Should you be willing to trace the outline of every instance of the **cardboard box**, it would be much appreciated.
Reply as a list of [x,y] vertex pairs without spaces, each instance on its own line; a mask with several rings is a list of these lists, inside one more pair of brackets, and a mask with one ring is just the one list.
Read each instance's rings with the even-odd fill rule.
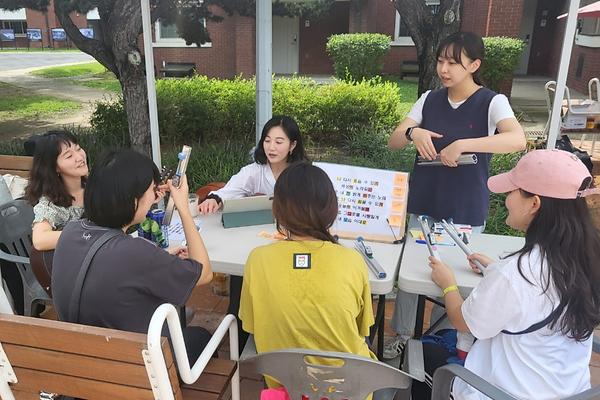
[[567,114],[563,119],[561,124],[561,128],[566,129],[585,129],[587,120],[585,115],[579,115]]

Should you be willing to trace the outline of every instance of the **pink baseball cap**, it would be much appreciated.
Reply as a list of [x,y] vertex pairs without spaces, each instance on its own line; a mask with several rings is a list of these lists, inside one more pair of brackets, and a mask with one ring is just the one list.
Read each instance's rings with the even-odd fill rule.
[[[530,193],[550,198],[565,199],[574,199],[594,194],[600,194],[600,188],[588,189],[593,180],[586,166],[573,153],[555,149],[546,149],[544,150],[535,150],[524,155],[513,169],[505,173],[493,176],[488,179],[488,187],[491,192],[498,193],[505,193],[518,189],[522,189]],[[585,179],[589,181],[588,186],[582,189]]]

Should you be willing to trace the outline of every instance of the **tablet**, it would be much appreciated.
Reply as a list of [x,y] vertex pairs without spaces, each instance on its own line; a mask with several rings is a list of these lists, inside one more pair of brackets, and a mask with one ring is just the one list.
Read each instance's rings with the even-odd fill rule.
[[272,210],[272,206],[273,196],[267,196],[263,195],[261,196],[257,196],[247,197],[239,199],[234,199],[224,200],[223,209],[223,213],[231,213],[251,211],[268,210]]

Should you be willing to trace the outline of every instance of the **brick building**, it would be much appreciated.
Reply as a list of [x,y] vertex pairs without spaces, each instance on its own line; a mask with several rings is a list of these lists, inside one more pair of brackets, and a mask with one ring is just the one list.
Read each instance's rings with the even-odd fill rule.
[[[415,48],[390,0],[369,0],[358,3],[344,0],[337,0],[329,14],[319,19],[273,17],[273,72],[279,74],[329,74],[333,71],[331,61],[324,50],[327,39],[331,34],[354,32],[378,32],[390,35],[393,39],[392,46],[384,62],[384,74],[399,74],[402,60],[416,60]],[[569,0],[463,0],[462,29],[476,32],[484,36],[501,36],[520,37],[529,43],[515,73],[556,77],[564,30],[565,20],[555,18],[567,10]],[[168,62],[194,63],[198,73],[210,76],[228,78],[238,75],[251,76],[255,70],[255,19],[237,15],[229,16],[220,11],[225,18],[221,23],[207,22],[212,41],[200,47],[188,46],[177,35],[173,26],[164,26],[158,21],[155,26],[153,46],[157,72]],[[581,21],[581,29],[576,39],[570,66],[568,85],[581,91],[587,92],[587,83],[591,77],[600,75],[600,19],[586,19]],[[45,14],[29,10],[10,13],[0,10],[0,29],[14,27],[21,40],[25,40],[24,30],[28,27],[43,29],[44,44],[48,45],[49,30],[59,25],[52,10]],[[74,15],[78,27],[94,27],[98,16],[95,11],[84,15]],[[423,0],[432,8],[438,7],[439,0]],[[583,6],[595,0],[582,0]]]

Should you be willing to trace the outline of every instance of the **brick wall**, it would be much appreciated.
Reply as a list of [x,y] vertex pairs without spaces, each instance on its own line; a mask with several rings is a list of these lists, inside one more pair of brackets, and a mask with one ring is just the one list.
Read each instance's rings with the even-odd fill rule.
[[[489,23],[487,26],[487,32],[478,32],[485,36],[499,36],[518,37],[520,28],[524,0],[487,0],[491,2],[491,16],[489,19]],[[546,0],[538,0],[541,2],[548,1]]]
[[475,32],[484,36],[485,35],[489,4],[490,0],[463,0],[461,16],[461,29],[464,31]]
[[[596,77],[600,78],[600,48],[593,48],[574,45],[573,48],[567,83],[568,87],[579,91],[587,96],[588,92],[588,83],[590,79]],[[578,62],[580,55],[584,58],[582,72],[580,77],[575,76]]]
[[[530,74],[547,76],[553,80],[557,79],[563,41],[565,33],[566,19],[556,20],[556,17],[568,12],[568,2],[564,0],[557,0],[545,2],[539,1],[536,20],[540,18],[543,10],[548,10],[548,23],[546,27],[542,27],[537,22],[534,32],[534,42],[532,46],[532,55],[530,61]],[[574,43],[569,68],[567,86],[587,95],[588,91],[587,85],[591,77],[600,77],[600,48],[593,48],[581,46]],[[581,76],[576,76],[577,65],[580,56],[583,56],[583,66]],[[581,0],[581,6],[589,4],[594,0]]]
[[207,26],[210,34],[212,47],[154,47],[155,69],[159,72],[165,62],[187,62],[196,64],[196,71],[200,74],[207,75],[212,77],[229,78],[239,75],[249,76],[254,75],[255,67],[255,24],[254,19],[237,15],[231,16],[226,15],[222,10],[214,9],[215,13],[225,16],[222,22],[216,23],[209,21]]
[[332,74],[333,70],[332,61],[326,51],[326,45],[328,37],[333,34],[345,33],[349,33],[350,4],[347,2],[336,2],[332,7],[331,11],[328,15],[318,19],[313,19],[309,20],[309,25],[307,28],[305,18],[300,18],[299,39],[299,73],[304,74]]
[[[42,29],[42,42],[45,48],[46,47],[52,46],[51,33],[51,28],[60,28],[61,24],[55,14],[54,9],[54,1],[50,1],[46,14],[42,13],[42,12],[29,9],[26,9],[26,19],[28,28]],[[71,14],[71,18],[77,27],[82,28],[87,28],[87,19],[86,14],[80,14],[75,12]],[[55,42],[53,47],[60,48],[68,47],[68,43],[64,42]],[[39,42],[33,42],[31,47],[38,47],[40,46]]]

